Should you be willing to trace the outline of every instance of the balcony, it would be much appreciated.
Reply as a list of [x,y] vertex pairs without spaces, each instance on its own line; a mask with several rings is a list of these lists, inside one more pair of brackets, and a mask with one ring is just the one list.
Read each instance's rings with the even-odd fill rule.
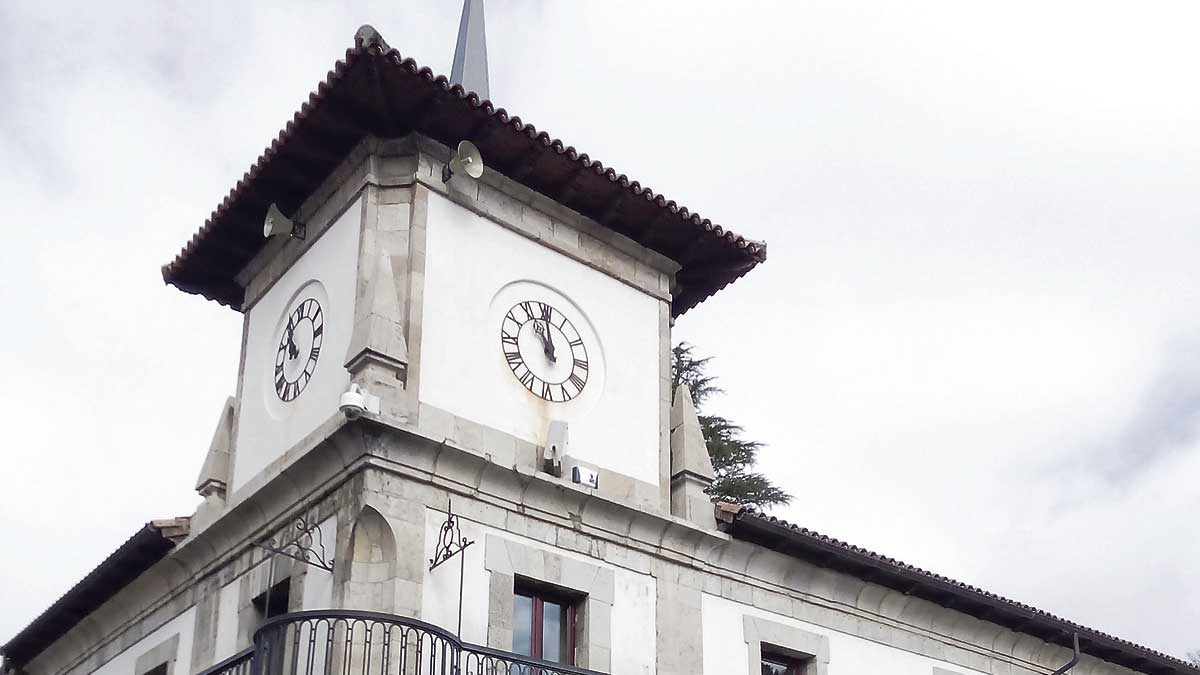
[[256,631],[253,646],[205,670],[199,675],[602,675],[596,671],[533,659],[502,651],[463,642],[447,631],[419,620],[379,613],[347,610],[317,610],[286,614],[271,619]]

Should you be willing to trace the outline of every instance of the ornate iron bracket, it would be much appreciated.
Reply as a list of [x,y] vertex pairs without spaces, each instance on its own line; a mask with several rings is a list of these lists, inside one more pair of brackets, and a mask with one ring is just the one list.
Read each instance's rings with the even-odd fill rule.
[[469,540],[462,534],[458,524],[458,520],[452,511],[452,504],[448,502],[447,520],[443,523],[439,535],[438,543],[433,557],[429,561],[430,565],[429,570],[431,571],[460,553],[473,544],[474,540]]
[[457,636],[461,637],[462,612],[465,572],[465,550],[475,542],[462,535],[457,519],[452,510],[452,501],[448,499],[447,512],[447,519],[442,525],[433,558],[429,560],[431,573],[437,567],[450,560],[457,555],[460,561],[458,607]]
[[[334,561],[327,553],[323,540],[323,534],[318,523],[309,520],[306,514],[301,514],[294,523],[293,529],[284,529],[276,535],[256,544],[256,546],[277,555],[282,555],[297,561],[332,572]],[[289,532],[294,532],[294,536],[288,538]]]

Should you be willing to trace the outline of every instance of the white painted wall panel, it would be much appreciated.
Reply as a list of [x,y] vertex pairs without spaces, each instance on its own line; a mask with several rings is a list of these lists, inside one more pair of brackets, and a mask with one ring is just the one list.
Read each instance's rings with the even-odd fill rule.
[[[321,568],[310,565],[306,567],[303,585],[302,610],[323,609],[332,608],[333,574]],[[330,517],[319,525],[320,532],[327,536],[331,542],[336,541],[337,525],[337,517]],[[331,547],[325,550],[332,557]]]
[[222,587],[219,591],[217,625],[214,647],[214,663],[218,662],[231,656],[238,651],[237,641],[238,637],[239,579],[234,581]]
[[[232,486],[235,491],[336,412],[339,398],[349,384],[349,375],[344,366],[353,320],[361,214],[360,200],[356,200],[280,279],[268,290],[249,312]],[[276,396],[273,377],[276,355],[286,313],[301,289],[320,300],[324,317],[324,339],[312,380],[296,400],[285,403]]]
[[[570,454],[579,459],[656,485],[659,481],[659,300],[464,208],[434,193],[429,198],[420,393],[423,402],[540,445],[551,418],[569,422]],[[579,400],[549,404],[528,393],[517,381],[506,364],[499,340],[502,315],[511,307],[513,283],[533,294],[542,286],[550,298],[565,298],[575,315],[595,333],[597,343],[588,355],[603,372],[593,372]]]
[[[862,638],[842,633],[705,593],[702,598],[703,646],[703,672],[709,675],[735,675],[749,672],[749,653],[744,639],[743,616],[752,616],[828,637],[830,654],[829,675],[857,675],[865,673],[887,673],[891,675],[932,675],[934,666],[969,675],[975,671]],[[757,670],[749,675],[759,675]]]
[[615,675],[653,675],[656,671],[656,585],[653,577],[618,568],[615,573],[614,590],[615,601],[612,609],[611,672]]

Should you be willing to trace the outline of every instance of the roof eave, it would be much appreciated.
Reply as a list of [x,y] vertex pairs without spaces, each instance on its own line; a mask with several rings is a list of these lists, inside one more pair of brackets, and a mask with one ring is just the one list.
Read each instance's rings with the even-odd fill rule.
[[180,538],[186,536],[189,518],[178,518],[165,521],[153,521],[142,526],[102,562],[0,648],[6,663],[20,666],[29,662],[143,573],[166,556]]
[[[269,203],[277,201],[286,213],[310,187],[314,189],[348,148],[369,133],[384,137],[417,132],[449,145],[466,137],[480,146],[491,168],[681,264],[681,275],[718,263],[730,268],[690,276],[671,308],[677,317],[734,281],[767,258],[765,245],[746,238],[704,218],[524,122],[390,48],[374,29],[363,27],[356,35],[355,44],[334,68],[173,261],[163,267],[164,281],[181,289],[238,308],[242,292],[230,279],[261,247],[257,224]],[[301,156],[308,164],[302,172],[290,171]],[[297,187],[296,180],[313,183]]]
[[1079,633],[1082,653],[1153,675],[1200,675],[1200,669],[1174,657],[1058,617],[1038,609],[845,543],[764,515],[750,508],[721,505],[719,509],[723,529],[732,536],[827,567],[837,569],[889,588],[913,595],[999,625],[1069,648],[1072,633]]

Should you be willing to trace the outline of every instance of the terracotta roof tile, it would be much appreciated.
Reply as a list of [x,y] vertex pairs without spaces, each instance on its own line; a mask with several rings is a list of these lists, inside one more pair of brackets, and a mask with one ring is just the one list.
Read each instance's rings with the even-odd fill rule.
[[719,505],[727,530],[736,537],[783,550],[790,554],[859,576],[869,576],[871,581],[941,604],[951,599],[955,609],[1068,647],[1071,633],[1078,631],[1082,652],[1146,673],[1200,675],[1200,668],[1180,659],[1065,619],[1025,603],[1021,603],[953,579],[762,513],[752,508]]
[[476,143],[491,168],[680,263],[672,313],[681,314],[740,277],[766,258],[766,245],[744,237],[701,216],[499,108],[392,49],[374,29],[365,25],[356,35],[355,44],[335,66],[172,262],[163,267],[164,280],[184,290],[238,308],[243,293],[233,277],[263,245],[260,228],[267,206],[274,201],[290,213],[367,133],[390,138],[416,131],[451,146],[466,137]]

